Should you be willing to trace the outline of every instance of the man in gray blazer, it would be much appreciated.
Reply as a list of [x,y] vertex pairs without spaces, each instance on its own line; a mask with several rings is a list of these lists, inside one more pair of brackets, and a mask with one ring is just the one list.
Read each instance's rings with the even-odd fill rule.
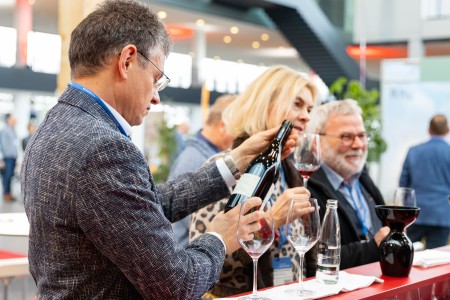
[[[206,165],[195,173],[188,173],[183,178],[156,187],[144,156],[130,140],[131,126],[140,125],[152,105],[160,102],[158,93],[167,85],[168,79],[162,71],[171,43],[164,25],[147,6],[131,0],[113,0],[105,2],[82,21],[72,33],[69,53],[72,81],[57,103],[48,113],[28,144],[21,170],[22,192],[30,227],[29,252],[30,271],[36,282],[38,299],[199,299],[218,279],[225,255],[239,248],[236,238],[238,207],[226,214],[221,213],[213,220],[206,233],[184,248],[176,244],[171,224],[203,206],[227,196],[228,189],[254,156],[263,150],[276,133],[275,129],[255,135],[225,158]],[[284,157],[290,153],[296,139],[293,133],[285,148]],[[260,204],[260,199],[250,198],[254,206]]]

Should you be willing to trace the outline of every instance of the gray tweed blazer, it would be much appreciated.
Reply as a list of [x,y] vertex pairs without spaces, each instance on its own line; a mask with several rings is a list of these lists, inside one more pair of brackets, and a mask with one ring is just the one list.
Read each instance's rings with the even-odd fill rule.
[[223,246],[219,239],[209,234],[200,237],[185,248],[176,244],[171,224],[203,206],[227,196],[229,192],[215,164],[208,164],[195,173],[189,173],[177,180],[156,187],[144,156],[127,137],[121,134],[114,122],[100,106],[88,96],[69,86],[57,103],[48,113],[30,142],[24,157],[21,173],[21,183],[26,213],[30,222],[29,253],[30,271],[36,283],[39,299],[197,299],[218,280],[225,254]]

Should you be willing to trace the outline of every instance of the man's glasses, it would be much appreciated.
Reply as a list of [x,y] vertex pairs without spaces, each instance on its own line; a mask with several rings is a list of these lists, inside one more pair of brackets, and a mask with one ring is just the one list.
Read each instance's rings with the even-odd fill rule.
[[370,134],[366,132],[361,132],[363,133],[355,134],[357,135],[350,133],[344,133],[338,136],[322,133],[318,134],[322,136],[327,136],[340,139],[342,144],[346,146],[351,146],[354,142],[356,137],[358,137],[364,144],[368,144],[370,140]]
[[155,89],[159,92],[166,88],[170,81],[169,77],[163,72],[149,59],[140,51],[138,50],[137,52],[146,60],[150,62],[162,75],[160,77],[154,85]]

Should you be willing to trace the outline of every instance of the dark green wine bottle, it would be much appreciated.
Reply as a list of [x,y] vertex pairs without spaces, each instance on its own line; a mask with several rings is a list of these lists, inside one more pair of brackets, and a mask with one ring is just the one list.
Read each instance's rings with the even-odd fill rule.
[[237,183],[225,207],[224,211],[226,212],[236,206],[247,198],[255,196],[260,197],[263,201],[267,197],[271,196],[272,192],[269,193],[278,177],[279,173],[279,168],[281,161],[281,157],[282,149],[294,125],[290,120],[284,120],[278,132],[273,140],[264,151],[253,159],[249,165],[245,173],[241,177]]

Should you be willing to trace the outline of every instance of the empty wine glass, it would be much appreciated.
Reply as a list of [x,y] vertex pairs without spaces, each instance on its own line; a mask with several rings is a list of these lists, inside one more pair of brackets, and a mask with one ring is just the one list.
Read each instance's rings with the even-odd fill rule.
[[319,207],[316,199],[312,198],[308,200],[315,211],[305,214],[301,210],[301,201],[305,201],[300,198],[292,197],[287,217],[286,228],[286,234],[288,240],[298,253],[300,258],[299,275],[299,283],[297,288],[289,289],[285,291],[287,294],[303,297],[312,296],[316,292],[309,290],[303,288],[303,262],[305,253],[316,244],[320,236],[320,228]]
[[[253,270],[254,274],[253,279],[253,290],[251,295],[245,296],[238,299],[241,300],[271,300],[269,298],[258,295],[257,290],[257,265],[259,257],[270,247],[274,239],[274,222],[271,209],[271,205],[269,201],[267,201],[260,206],[255,208],[249,204],[249,200],[245,200],[242,204],[240,211],[237,237],[240,244],[253,260]],[[246,226],[242,226],[240,225],[249,223],[249,218],[255,218],[253,222]],[[258,214],[252,214],[257,210],[263,213],[258,216]]]
[[294,151],[294,159],[296,167],[303,179],[303,185],[306,189],[307,185],[307,182],[311,175],[319,168],[322,161],[321,153],[320,140],[320,136],[317,134],[301,134],[298,139],[297,146]]
[[394,194],[393,205],[396,206],[412,207],[416,207],[416,201],[415,190],[411,188],[401,187],[399,187],[395,190]]

